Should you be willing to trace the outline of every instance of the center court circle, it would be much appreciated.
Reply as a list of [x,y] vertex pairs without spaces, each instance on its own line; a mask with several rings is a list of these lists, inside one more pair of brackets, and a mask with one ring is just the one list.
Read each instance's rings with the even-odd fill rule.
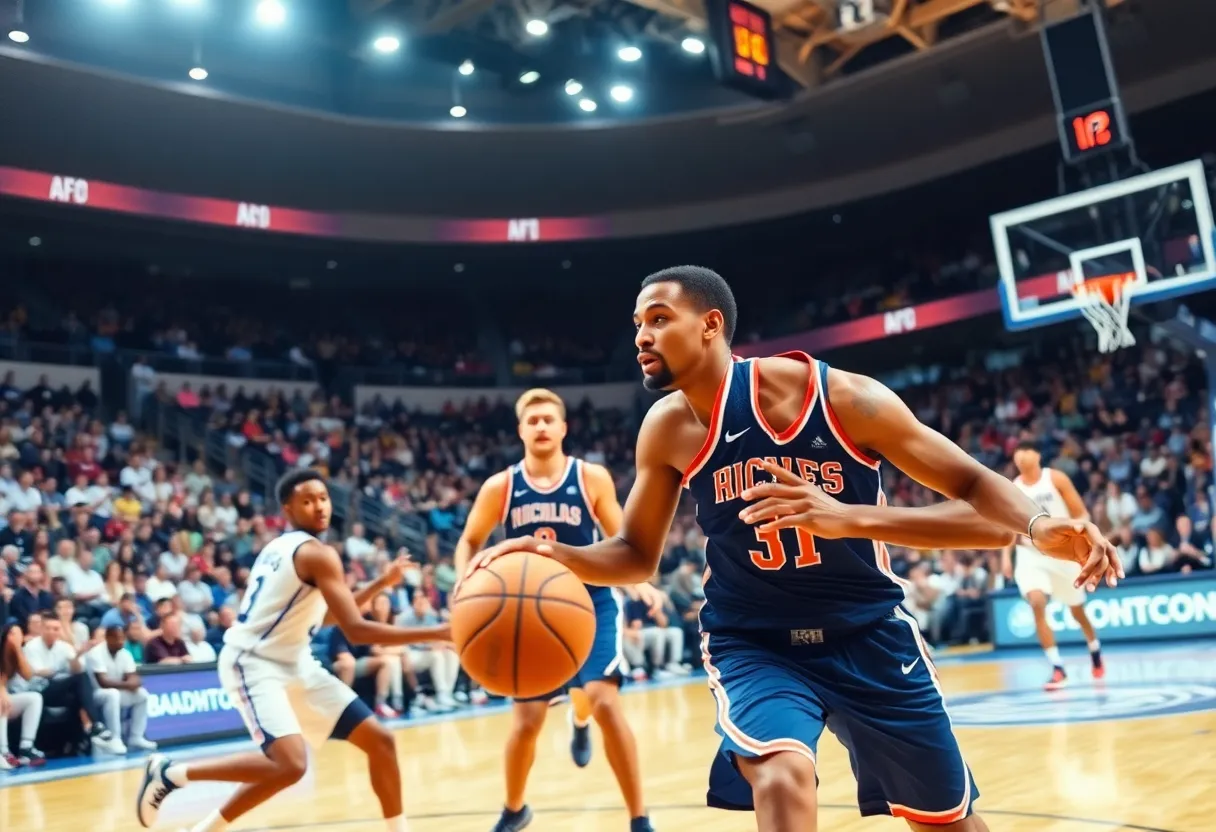
[[951,720],[956,727],[1004,727],[1093,722],[1186,714],[1216,709],[1216,686],[1207,682],[1140,683],[1073,688],[1060,691],[1029,690],[968,695],[951,698],[948,703]]

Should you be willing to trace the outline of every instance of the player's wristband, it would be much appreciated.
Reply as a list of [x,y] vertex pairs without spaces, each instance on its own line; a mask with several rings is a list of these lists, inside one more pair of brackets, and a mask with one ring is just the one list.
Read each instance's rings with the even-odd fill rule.
[[1027,532],[1026,537],[1033,542],[1033,528],[1038,520],[1045,517],[1051,517],[1048,512],[1043,511],[1032,517],[1028,523]]

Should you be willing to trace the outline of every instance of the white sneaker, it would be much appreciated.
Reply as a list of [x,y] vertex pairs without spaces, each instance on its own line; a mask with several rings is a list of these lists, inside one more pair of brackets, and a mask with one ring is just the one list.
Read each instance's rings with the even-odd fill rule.
[[135,737],[130,739],[127,745],[131,749],[139,751],[154,751],[158,749],[158,744],[143,737]]
[[178,788],[166,779],[165,774],[172,761],[164,755],[153,754],[147,759],[143,780],[136,799],[137,818],[143,828],[151,828],[156,822],[162,804],[166,797]]
[[91,746],[94,751],[99,751],[110,754],[119,755],[127,753],[127,748],[118,737],[108,730],[104,730],[98,733],[94,733],[90,738]]
[[8,761],[6,754],[0,754],[0,771],[10,771],[16,767]]

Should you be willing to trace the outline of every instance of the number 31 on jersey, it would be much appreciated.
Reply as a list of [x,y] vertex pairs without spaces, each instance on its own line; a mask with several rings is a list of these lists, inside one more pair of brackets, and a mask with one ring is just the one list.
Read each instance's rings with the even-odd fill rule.
[[[748,550],[753,563],[757,568],[768,571],[779,570],[790,560],[786,547],[780,536],[782,530],[776,529],[762,530],[757,527],[755,533],[758,541],[763,545],[762,549]],[[817,550],[814,536],[803,528],[796,528],[796,544],[793,552],[795,568],[801,568],[814,566],[821,563],[821,557]]]

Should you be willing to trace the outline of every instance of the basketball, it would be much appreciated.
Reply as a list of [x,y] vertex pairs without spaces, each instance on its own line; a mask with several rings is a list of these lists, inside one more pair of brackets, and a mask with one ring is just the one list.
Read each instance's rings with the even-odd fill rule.
[[595,635],[595,611],[590,596],[580,580],[564,566],[551,559],[527,552],[505,555],[467,578],[451,603],[452,636],[462,664],[470,677],[491,693],[518,699],[534,698],[557,690],[575,675],[589,656]]

